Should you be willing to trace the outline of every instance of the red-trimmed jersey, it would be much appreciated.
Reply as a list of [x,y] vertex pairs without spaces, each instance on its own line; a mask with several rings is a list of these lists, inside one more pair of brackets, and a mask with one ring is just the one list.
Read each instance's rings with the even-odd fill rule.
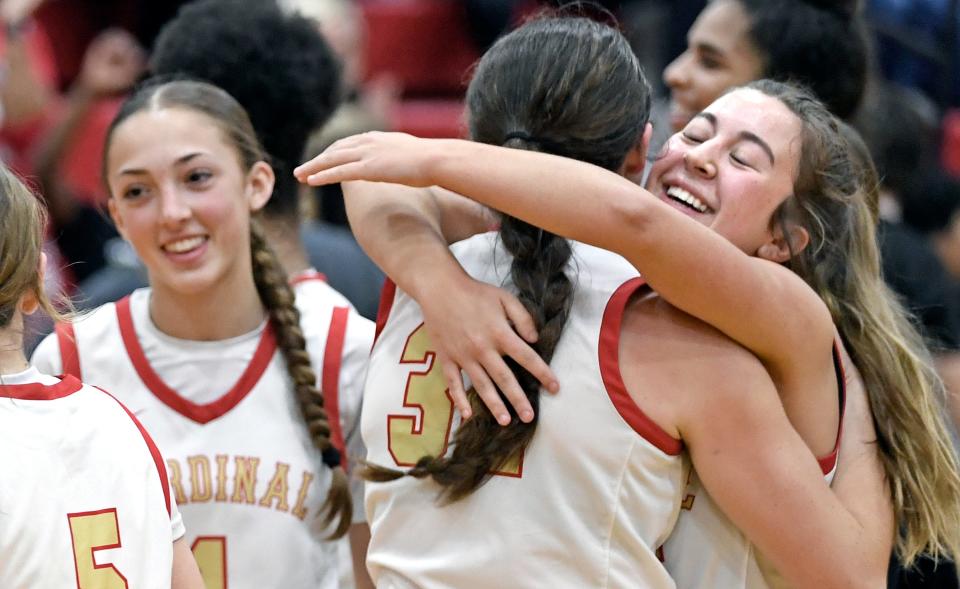
[[[664,563],[680,589],[765,589],[787,586],[779,574],[720,509],[691,469],[684,495],[681,512],[675,527],[663,548]],[[840,427],[832,453],[817,460],[829,485],[836,471],[842,431]],[[842,424],[845,402],[846,383],[839,343],[834,346],[834,361],[840,396],[840,423]]]
[[[60,329],[40,344],[32,361],[43,368],[78,371],[90,382],[107,383],[150,429],[167,459],[171,482],[189,531],[188,538],[208,587],[336,587],[339,570],[336,544],[323,540],[328,532],[318,517],[332,478],[309,438],[284,360],[269,322],[253,333],[220,342],[198,342],[175,339],[160,333],[149,317],[149,289],[141,289],[121,301],[102,306],[74,325],[73,335]],[[362,452],[358,423],[363,380],[373,335],[373,324],[345,307],[337,293],[317,279],[296,286],[301,325],[325,401],[334,445]],[[363,488],[356,485],[354,502],[361,505]],[[238,367],[224,373],[220,365]],[[354,511],[362,522],[362,507]]]
[[[541,394],[538,429],[524,453],[464,500],[440,507],[436,502],[439,487],[431,481],[405,477],[390,483],[367,483],[366,506],[372,537],[368,552],[368,567],[378,588],[486,588],[497,587],[606,588],[623,587],[670,588],[675,586],[654,552],[670,532],[678,512],[687,468],[680,443],[654,424],[628,396],[619,373],[618,354],[620,324],[629,295],[641,284],[636,271],[623,257],[575,242],[567,272],[575,286],[570,314],[551,363],[563,390],[557,397]],[[446,453],[459,420],[427,336],[419,306],[404,292],[387,288],[377,341],[371,354],[361,427],[371,463],[406,469],[422,456]],[[495,234],[484,234],[453,245],[453,252],[466,271],[483,282],[512,288],[509,278],[510,257]]]
[[171,494],[164,460],[140,422],[115,398],[70,376],[56,379],[34,370],[0,377],[0,470],[0,586],[11,589],[34,587],[113,587],[170,588],[173,556],[172,542],[184,535],[183,524]]

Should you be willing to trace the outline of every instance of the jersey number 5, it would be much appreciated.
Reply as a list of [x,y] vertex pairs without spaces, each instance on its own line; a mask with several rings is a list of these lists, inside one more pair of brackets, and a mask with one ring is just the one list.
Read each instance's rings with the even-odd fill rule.
[[[436,361],[436,357],[423,323],[408,336],[399,364],[425,364],[423,369],[411,371],[407,379],[403,402],[404,407],[418,410],[419,416],[390,414],[388,420],[389,450],[397,466],[406,467],[414,466],[419,459],[425,456],[442,456],[447,450],[453,418],[454,408],[441,367]],[[511,460],[496,474],[517,477],[521,476],[522,456]]]
[[96,564],[96,551],[121,547],[116,507],[96,511],[67,514],[71,536],[75,562],[75,569],[78,589],[124,589],[128,588],[127,579],[110,563]]

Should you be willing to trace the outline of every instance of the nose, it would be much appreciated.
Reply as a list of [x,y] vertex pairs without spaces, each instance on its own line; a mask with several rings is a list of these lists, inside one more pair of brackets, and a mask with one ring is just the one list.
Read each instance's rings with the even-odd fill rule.
[[666,86],[672,89],[682,87],[686,81],[685,66],[685,62],[687,55],[686,51],[673,60],[664,70],[662,77]]
[[189,204],[185,200],[183,196],[175,187],[167,186],[162,189],[160,197],[161,217],[162,223],[168,226],[177,226],[189,218],[192,214]]
[[716,175],[717,171],[714,154],[710,147],[709,141],[695,146],[684,153],[683,160],[688,170],[699,176],[706,178],[712,178]]

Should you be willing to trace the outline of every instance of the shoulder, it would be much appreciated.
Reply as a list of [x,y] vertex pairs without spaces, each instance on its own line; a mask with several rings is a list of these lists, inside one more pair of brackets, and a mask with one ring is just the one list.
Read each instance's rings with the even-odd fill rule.
[[315,309],[321,310],[339,306],[353,307],[347,298],[327,283],[322,274],[314,271],[307,273],[302,273],[299,278],[294,279],[292,286],[296,299],[296,304],[302,315]]
[[639,398],[643,406],[660,415],[659,422],[680,425],[693,416],[742,401],[740,392],[755,386],[769,386],[775,397],[775,390],[766,369],[756,356],[712,326],[670,305],[660,297],[648,291],[628,303],[621,328],[620,364],[626,386],[632,395]]

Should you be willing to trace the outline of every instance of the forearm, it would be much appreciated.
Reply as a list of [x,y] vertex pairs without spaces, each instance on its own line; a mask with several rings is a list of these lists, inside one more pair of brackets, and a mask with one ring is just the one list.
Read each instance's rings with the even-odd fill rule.
[[347,215],[358,242],[371,259],[404,291],[418,301],[445,280],[458,280],[467,276],[451,253],[440,227],[441,212],[427,192],[402,186],[361,182],[350,182],[343,185]]
[[66,109],[58,123],[51,128],[42,139],[34,157],[34,167],[47,202],[53,224],[59,227],[66,225],[73,219],[77,208],[77,203],[73,197],[66,189],[62,181],[60,168],[69,145],[85,116],[89,111],[94,99],[92,94],[81,88],[74,88],[66,99]]
[[752,391],[733,406],[724,404],[737,418],[718,418],[715,413],[705,417],[713,420],[706,424],[711,440],[687,431],[691,457],[703,483],[720,508],[787,580],[796,587],[881,587],[888,556],[889,539],[876,536],[874,529],[863,524],[828,487],[815,460],[799,436],[791,429],[775,396]]
[[373,589],[374,585],[372,580],[366,567],[366,558],[370,537],[370,530],[368,524],[364,523],[352,524],[349,531],[349,540],[350,544],[355,585],[356,589]]
[[817,295],[795,275],[770,263],[749,256],[720,234],[681,213],[623,177],[587,163],[534,152],[515,150],[469,142],[452,140],[438,143],[427,163],[428,177],[439,185],[552,232],[624,255],[644,276],[653,289],[673,305],[713,325],[767,361],[795,361],[797,341],[807,342],[817,350],[828,347],[833,335],[829,314]]
[[6,52],[7,78],[2,87],[2,96],[7,122],[14,125],[31,120],[47,108],[55,97],[54,92],[42,82],[30,60],[26,44],[25,31],[7,39],[8,46]]

